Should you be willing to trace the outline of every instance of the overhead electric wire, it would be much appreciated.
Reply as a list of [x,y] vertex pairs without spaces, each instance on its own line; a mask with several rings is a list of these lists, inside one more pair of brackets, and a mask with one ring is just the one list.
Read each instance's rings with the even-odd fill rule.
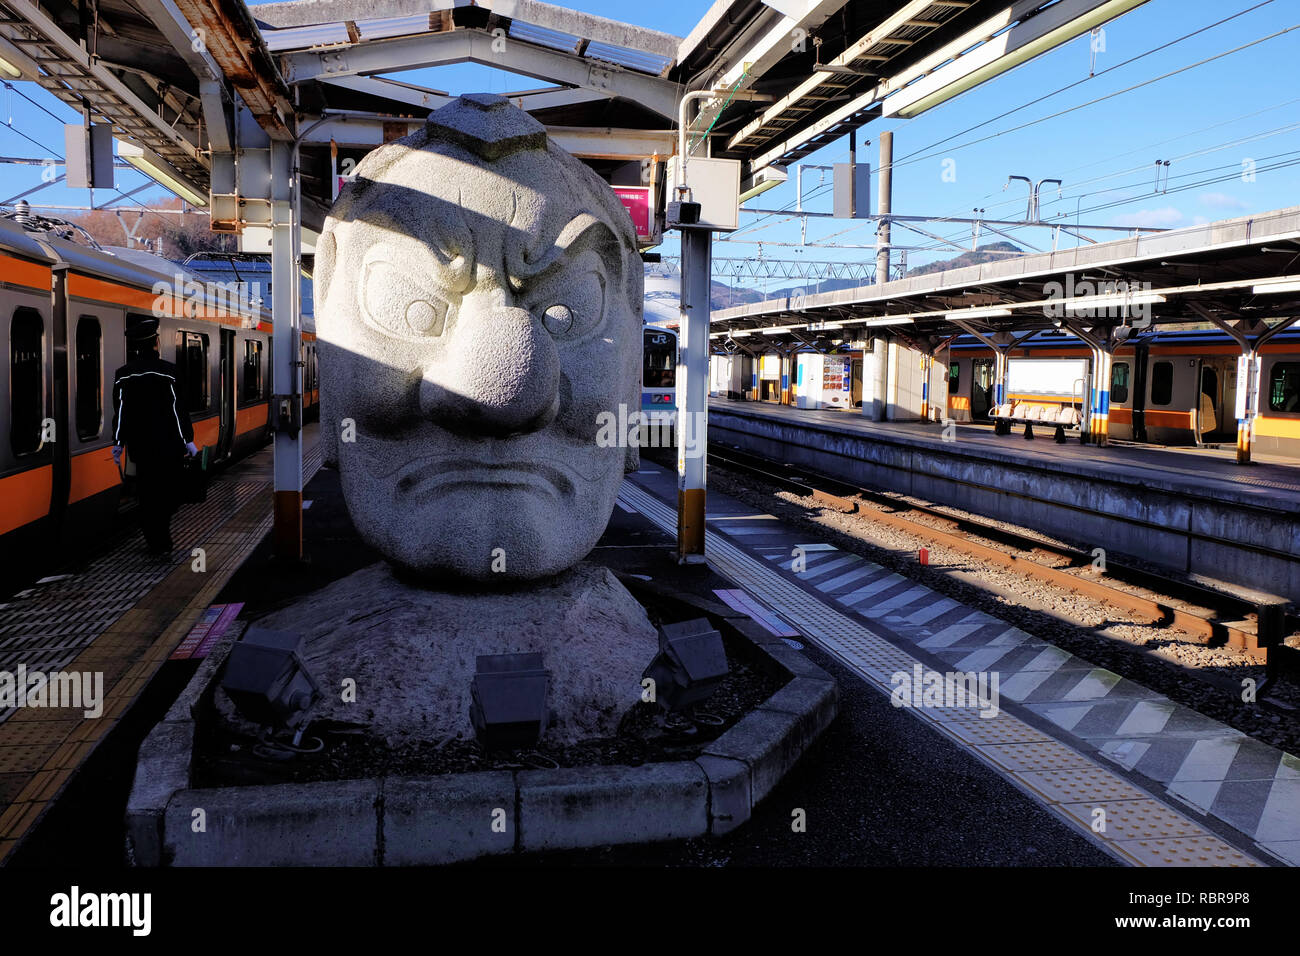
[[[1286,126],[1278,127],[1225,141],[1172,157],[1170,161],[1175,162],[1242,145],[1284,133],[1300,129],[1300,121]],[[1112,172],[1076,183],[1071,183],[1072,188],[1101,182],[1121,176],[1150,169],[1150,165],[1139,165]],[[849,227],[826,236],[820,237],[821,242],[848,234],[859,229],[864,228],[871,223],[864,223]],[[1088,191],[1079,193],[1072,193],[1054,201],[1048,201],[1047,206],[1072,199],[1080,199],[1093,195],[1098,191]],[[1023,196],[1019,196],[1000,201],[992,204],[988,207],[981,207],[986,210],[1012,204],[1023,204],[1024,200]],[[1132,201],[1139,201],[1154,193],[1137,197]],[[936,216],[933,221],[942,222],[945,216]],[[1129,188],[1128,186],[1114,187],[1120,189]],[[1177,179],[1186,174],[1180,173]],[[984,218],[997,218],[995,217],[980,217]]]
[[1215,22],[1204,26],[1105,69],[1076,81],[1004,112],[904,156],[899,159],[900,164],[919,153],[974,131],[1005,117],[1116,70],[1247,14],[1272,3],[1275,0],[1261,0],[1263,1]]
[[[1040,118],[952,147],[943,153],[949,153],[985,142],[1010,133],[1018,132],[1046,121],[1057,118],[1161,81],[1250,48],[1299,29],[1300,24],[1294,24],[1269,35],[1155,77]],[[939,153],[933,153],[904,161],[896,161],[891,165],[895,170],[901,166],[911,165],[925,159],[934,158]]]
[[27,102],[41,110],[61,124],[68,122],[54,113],[43,105],[29,97],[16,87],[10,81],[5,81],[4,86],[9,90],[15,93]]
[[[1236,179],[1240,174],[1240,168],[1233,163],[1183,174],[1182,176],[1198,175],[1217,170],[1232,169],[1232,172],[1202,180],[1182,184],[1171,189],[1135,196],[1130,196],[1099,204],[1079,210],[1080,213],[1096,212],[1131,204],[1155,196],[1179,193]],[[1060,227],[1071,228],[1073,224],[1067,219],[1055,220],[1045,220],[1040,223],[1028,223],[1004,227],[1009,232],[1031,227],[1046,228]],[[1268,172],[1300,165],[1300,156],[1294,159],[1256,167],[1256,172]],[[1262,162],[1300,152],[1296,150],[1264,157]],[[946,244],[932,244],[924,248],[928,251],[945,251]],[[966,236],[964,232],[952,237]]]
[[[918,155],[967,132],[983,127],[997,120],[1096,77],[1130,64],[1140,59],[1254,11],[1273,2],[1273,0],[1265,0],[1250,7],[1163,44],[1089,77],[1066,86],[992,118],[964,131],[912,152],[891,164],[894,169],[919,162],[938,154]],[[1045,121],[1056,118],[1182,73],[1283,35],[1299,28],[1300,23],[1266,36],[1145,81],[1008,129],[959,145],[944,152],[950,152],[972,146],[1011,132],[1016,132]],[[775,223],[763,223],[777,212],[766,214],[733,235],[745,235],[783,223],[798,217],[800,213],[789,210],[790,203],[780,214],[790,211],[790,215]],[[824,191],[827,185],[816,189],[803,198],[808,199]],[[863,226],[856,226],[835,235],[840,235]],[[875,175],[880,171],[874,168],[870,174]],[[1006,200],[1008,204],[1017,200]]]

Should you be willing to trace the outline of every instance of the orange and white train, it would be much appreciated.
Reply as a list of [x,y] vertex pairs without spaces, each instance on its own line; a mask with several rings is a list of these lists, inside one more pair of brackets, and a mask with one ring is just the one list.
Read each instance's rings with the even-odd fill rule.
[[[262,302],[224,293],[209,280],[141,250],[101,249],[73,240],[66,224],[29,217],[0,218],[0,574],[6,579],[17,569],[36,570],[108,528],[122,501],[123,482],[112,457],[112,386],[114,371],[128,360],[125,330],[128,314],[158,317],[161,357],[178,365],[186,386],[182,400],[192,418],[196,445],[209,448],[209,462],[230,461],[263,446],[271,437],[268,415],[271,387],[271,312]],[[304,374],[304,419],[318,408],[315,336],[305,322],[301,345]]]
[[[1111,438],[1162,445],[1232,445],[1238,438],[1238,345],[1225,333],[1207,330],[1152,331],[1115,350],[1107,392],[1108,431]],[[1091,385],[1090,349],[1071,335],[1042,331],[1010,351],[1004,402],[1070,406],[1086,416]],[[1254,448],[1259,452],[1300,458],[1300,329],[1287,329],[1272,337],[1260,350],[1258,409],[1253,421]],[[950,345],[946,403],[950,418],[960,421],[986,421],[994,404],[994,352],[971,337],[963,336]]]

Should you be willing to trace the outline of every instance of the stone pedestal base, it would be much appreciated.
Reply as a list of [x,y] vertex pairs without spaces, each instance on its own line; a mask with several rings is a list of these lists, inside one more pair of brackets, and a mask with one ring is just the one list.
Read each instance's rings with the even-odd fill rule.
[[[474,736],[469,714],[476,655],[540,652],[551,675],[549,703],[554,722],[544,739],[558,744],[614,734],[622,714],[639,700],[641,675],[658,650],[657,635],[641,606],[607,568],[584,562],[558,576],[511,592],[446,592],[414,586],[397,579],[385,563],[375,564],[309,595],[257,621],[255,626],[297,632],[305,638],[307,664],[325,694],[313,716],[362,724],[394,746],[411,741]],[[355,702],[344,702],[347,679],[356,681]]]

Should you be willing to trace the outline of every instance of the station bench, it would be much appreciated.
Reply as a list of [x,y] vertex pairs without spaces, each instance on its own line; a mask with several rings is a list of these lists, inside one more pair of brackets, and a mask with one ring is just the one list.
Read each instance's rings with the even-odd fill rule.
[[1033,424],[1055,426],[1054,442],[1062,443],[1066,442],[1065,429],[1078,427],[1081,422],[1080,413],[1074,407],[1023,402],[1002,404],[990,410],[989,414],[995,425],[995,434],[1006,435],[1011,433],[1011,427],[1016,424],[1024,424],[1024,439],[1034,440]]

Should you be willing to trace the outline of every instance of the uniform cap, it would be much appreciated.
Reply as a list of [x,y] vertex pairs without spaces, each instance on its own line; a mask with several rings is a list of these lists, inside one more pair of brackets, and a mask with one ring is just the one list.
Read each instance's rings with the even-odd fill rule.
[[141,316],[128,316],[126,328],[126,336],[129,341],[141,341],[149,339],[158,334],[159,322],[157,318]]

